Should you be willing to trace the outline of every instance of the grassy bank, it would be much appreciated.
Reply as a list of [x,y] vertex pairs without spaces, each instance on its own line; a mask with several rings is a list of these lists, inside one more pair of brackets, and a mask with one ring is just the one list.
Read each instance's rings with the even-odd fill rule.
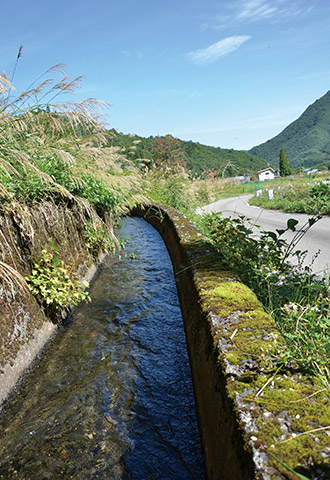
[[[224,217],[220,213],[205,215],[197,221],[199,226],[224,257],[231,270],[237,273],[240,279],[254,291],[266,310],[274,319],[286,342],[286,349],[279,350],[276,362],[288,365],[294,370],[306,372],[319,378],[319,380],[328,390],[330,386],[330,364],[328,354],[330,349],[329,334],[330,301],[329,276],[319,278],[303,267],[303,252],[296,253],[296,249],[299,245],[298,240],[301,232],[296,232],[295,228],[297,221],[293,218],[289,220],[285,230],[279,230],[275,233],[261,230],[258,237],[249,229],[247,218],[232,219]],[[296,233],[292,243],[288,244],[282,236],[288,229]],[[316,221],[316,217],[312,217],[306,230]],[[296,259],[293,265],[292,256]],[[276,338],[271,342],[276,344]]]
[[330,176],[329,172],[322,172],[313,178],[306,176],[291,177],[285,180],[279,179],[273,182],[268,182],[262,186],[262,192],[260,196],[256,196],[250,200],[250,204],[269,209],[277,209],[287,212],[313,214],[321,214],[330,215]]
[[[163,186],[166,192],[166,184],[173,198],[159,196],[157,200],[183,210],[189,218],[193,220],[223,255],[231,269],[237,273],[241,280],[255,292],[267,311],[275,320],[286,342],[286,350],[279,351],[276,361],[319,378],[320,383],[328,389],[330,385],[330,368],[328,354],[330,348],[328,332],[329,328],[329,278],[320,279],[305,269],[302,263],[303,255],[294,253],[295,249],[299,250],[298,233],[290,246],[283,238],[285,230],[274,233],[261,231],[259,241],[248,227],[248,219],[240,218],[233,220],[215,214],[199,217],[195,213],[196,206],[204,205],[219,199],[242,194],[242,189],[247,187],[238,182],[228,179],[210,178],[206,180],[190,180],[177,176],[177,184],[163,176]],[[323,190],[328,189],[328,185],[306,178],[277,179],[266,187],[281,187],[279,191],[287,190],[299,192],[302,188],[314,195],[315,203],[308,213],[313,213],[319,209],[317,202],[324,202]],[[294,214],[286,229],[295,231]],[[293,266],[289,259],[290,255],[297,256],[297,266]],[[251,182],[248,186],[251,190],[260,184]],[[316,219],[312,215],[308,228],[312,226]],[[177,198],[173,193],[177,187]]]
[[[33,251],[38,239],[30,217],[33,210],[42,211],[46,220],[53,221],[53,210],[64,209],[79,217],[79,230],[88,250],[95,257],[102,251],[114,249],[118,243],[113,233],[113,226],[118,216],[124,213],[132,203],[146,199],[141,194],[141,173],[116,147],[107,147],[109,134],[102,122],[102,114],[109,108],[105,103],[92,99],[77,102],[59,101],[79,87],[81,78],[69,79],[62,65],[57,65],[18,95],[4,73],[0,77],[0,187],[1,213],[4,219],[10,214],[22,232],[22,249],[26,243],[29,252]],[[74,304],[87,297],[84,293],[84,285],[80,285],[75,267],[62,257],[60,245],[50,238],[31,266],[30,274],[24,279],[15,260],[15,254],[1,229],[3,240],[0,247],[0,270],[3,292],[16,290],[12,288],[19,283],[25,288],[29,287],[45,306],[63,307]]]

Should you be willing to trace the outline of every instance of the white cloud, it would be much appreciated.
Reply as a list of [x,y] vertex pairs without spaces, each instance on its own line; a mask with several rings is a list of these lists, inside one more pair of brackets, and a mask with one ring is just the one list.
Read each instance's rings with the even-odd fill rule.
[[265,0],[249,0],[243,2],[241,11],[239,13],[237,17],[242,19],[246,18],[251,19],[256,19],[269,17],[278,12],[277,7],[270,6]]
[[199,49],[195,51],[188,54],[192,61],[197,64],[206,64],[211,63],[217,60],[221,57],[226,55],[238,49],[244,43],[252,37],[245,35],[243,36],[233,36],[225,38],[215,43],[204,49]]
[[121,53],[121,55],[127,58],[137,59],[138,60],[142,60],[144,57],[144,52],[140,50],[138,51],[123,50],[119,53]]
[[212,15],[203,16],[200,28],[202,32],[209,29],[217,30],[226,28],[230,25],[231,26],[239,24],[260,21],[260,22],[274,20],[283,22],[290,21],[294,17],[308,14],[314,7],[310,7],[302,9],[296,1],[292,0],[289,2],[286,0],[233,0],[222,3],[219,12]]

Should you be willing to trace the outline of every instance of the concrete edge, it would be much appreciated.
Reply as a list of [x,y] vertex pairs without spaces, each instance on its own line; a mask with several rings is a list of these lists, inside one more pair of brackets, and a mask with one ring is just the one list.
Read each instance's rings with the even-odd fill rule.
[[227,270],[224,262],[195,226],[179,211],[163,205],[135,207],[130,214],[144,218],[157,229],[162,236],[172,259],[185,327],[206,470],[208,479],[236,480],[241,479],[277,480],[298,477],[279,462],[312,479],[327,478],[329,449],[326,435],[305,434],[308,430],[321,428],[330,412],[326,394],[316,380],[305,376],[297,370],[284,369],[276,376],[276,361],[283,347],[284,341],[274,322],[266,313],[252,291],[242,284],[233,273]]

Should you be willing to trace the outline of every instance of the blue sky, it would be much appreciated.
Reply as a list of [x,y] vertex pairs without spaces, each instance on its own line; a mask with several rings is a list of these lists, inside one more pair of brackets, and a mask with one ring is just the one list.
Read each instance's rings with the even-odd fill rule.
[[1,68],[11,75],[19,45],[23,44],[23,55],[18,64],[14,83],[18,90],[27,86],[42,73],[56,63],[65,63],[71,76],[84,75],[84,81],[75,98],[93,97],[112,103],[108,120],[109,126],[125,133],[135,133],[143,136],[171,134],[182,139],[227,148],[248,149],[273,137],[294,120],[311,104],[330,89],[330,2],[326,0],[166,0],[59,0],[52,2],[45,0],[12,0],[1,5],[0,32],[0,50]]

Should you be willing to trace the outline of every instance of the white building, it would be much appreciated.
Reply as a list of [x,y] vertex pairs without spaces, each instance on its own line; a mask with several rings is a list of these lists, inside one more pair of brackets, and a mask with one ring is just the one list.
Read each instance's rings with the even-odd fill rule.
[[274,179],[275,175],[275,172],[273,168],[272,167],[268,167],[266,168],[261,170],[257,172],[258,176],[258,180],[261,181],[270,180]]

